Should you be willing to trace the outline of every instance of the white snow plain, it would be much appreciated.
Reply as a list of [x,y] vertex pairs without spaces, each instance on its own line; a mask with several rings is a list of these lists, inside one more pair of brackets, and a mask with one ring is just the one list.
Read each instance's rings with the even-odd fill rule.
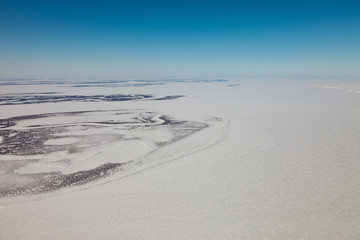
[[[141,87],[91,87],[75,88],[65,85],[51,85],[1,86],[1,94],[24,92],[62,92],[69,94],[122,94],[186,95],[186,97],[173,100],[156,101],[96,102],[71,102],[0,106],[0,119],[24,115],[58,112],[104,110],[140,109],[170,116],[176,119],[205,123],[210,126],[156,150],[154,142],[170,140],[171,134],[165,129],[132,132],[127,129],[127,134],[132,134],[141,140],[130,141],[128,146],[123,142],[104,145],[100,149],[91,149],[86,156],[78,152],[79,164],[71,171],[83,169],[88,157],[90,168],[101,162],[115,161],[123,156],[129,159],[138,159],[133,166],[96,181],[51,192],[0,198],[0,240],[85,239],[187,239],[275,239],[325,239],[360,239],[360,93],[340,86],[322,87],[330,84],[322,83],[279,81],[235,81],[232,88],[225,82],[195,82],[185,83],[171,82],[167,84]],[[45,165],[17,171],[41,172]],[[52,118],[51,124],[59,122],[67,123],[68,119]],[[71,142],[76,142],[76,130],[81,136],[81,129],[75,129]],[[17,160],[14,156],[2,156],[1,160]],[[68,166],[49,165],[59,170],[64,169]],[[359,89],[359,84],[353,82],[352,89]],[[91,151],[101,154],[98,159]],[[59,140],[54,143],[60,145],[65,143]],[[119,149],[111,144],[120,144]]]

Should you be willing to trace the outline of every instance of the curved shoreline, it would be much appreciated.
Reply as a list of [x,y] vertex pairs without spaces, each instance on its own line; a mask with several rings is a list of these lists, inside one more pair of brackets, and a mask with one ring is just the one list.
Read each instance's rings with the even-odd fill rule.
[[[3,172],[1,177],[5,180],[0,189],[0,198],[23,195],[45,193],[75,186],[82,186],[101,181],[109,182],[109,177],[120,178],[134,174],[155,166],[187,156],[215,145],[217,140],[223,132],[225,124],[223,120],[216,118],[210,118],[204,122],[180,121],[161,114],[152,113],[152,117],[130,117],[139,120],[135,126],[133,122],[101,122],[105,129],[120,126],[127,128],[127,132],[136,134],[137,128],[141,128],[142,134],[150,129],[153,135],[160,131],[165,131],[170,133],[172,137],[164,141],[151,143],[155,148],[144,155],[127,161],[117,162],[110,159],[102,160],[93,167],[87,170],[86,162],[82,163],[83,170],[72,171],[68,173],[59,170],[73,164],[72,160],[66,160],[66,156],[71,158],[76,162],[80,156],[85,160],[84,154],[90,156],[92,160],[98,162],[95,151],[91,152],[85,148],[76,147],[83,145],[85,135],[73,135],[68,126],[77,129],[70,122],[65,125],[57,124],[55,128],[49,125],[24,126],[17,128],[17,123],[27,119],[35,120],[59,115],[60,114],[45,114],[13,118],[17,120],[8,128],[16,128],[10,131],[6,127],[0,131],[4,139],[2,158],[0,162],[0,168]],[[49,141],[56,141],[59,134],[64,139],[76,136],[81,141],[77,142],[50,145]],[[126,141],[134,142],[132,137],[124,142],[124,138],[109,135],[110,142],[122,142],[127,146]],[[98,111],[86,112],[66,112],[63,116],[80,116],[84,114],[96,114]],[[98,151],[105,151],[102,155],[109,151],[116,150],[115,148],[109,149],[97,146]],[[14,136],[21,151],[19,152],[12,146]],[[27,139],[33,139],[37,138],[36,145],[32,146],[32,140],[28,143]],[[52,169],[60,169],[57,171],[46,171],[47,164]],[[91,149],[98,143],[103,144],[99,142],[94,142],[87,147]],[[54,155],[58,150],[65,151],[62,155]],[[140,140],[150,145],[149,138]],[[26,138],[22,137],[24,131],[30,136]],[[135,113],[135,115],[143,115],[143,111]],[[27,145],[30,152],[22,147]],[[38,133],[39,128],[44,135]],[[197,140],[191,140],[193,135]],[[8,148],[12,152],[6,152]],[[109,112],[113,114],[117,111]],[[99,165],[101,161],[105,162]],[[96,127],[98,122],[95,122]]]

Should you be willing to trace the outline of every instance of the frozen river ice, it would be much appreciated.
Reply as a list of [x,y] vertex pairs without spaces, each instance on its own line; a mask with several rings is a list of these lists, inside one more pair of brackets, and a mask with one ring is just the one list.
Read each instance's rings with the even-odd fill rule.
[[360,103],[359,84],[355,82],[297,81],[238,81],[210,80],[148,81],[71,82],[21,81],[1,81],[0,107],[0,239],[245,239],[360,239],[360,233],[360,123]]

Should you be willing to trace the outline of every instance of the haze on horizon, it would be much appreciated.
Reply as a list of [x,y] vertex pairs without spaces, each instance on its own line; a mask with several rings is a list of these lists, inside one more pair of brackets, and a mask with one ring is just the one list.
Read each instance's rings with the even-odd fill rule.
[[165,77],[170,76],[181,77],[276,76],[305,77],[347,77],[358,78],[360,74],[360,1],[190,1],[133,1],[129,0],[115,1],[47,1],[0,0],[0,77],[43,78],[93,77],[102,78],[131,77]]

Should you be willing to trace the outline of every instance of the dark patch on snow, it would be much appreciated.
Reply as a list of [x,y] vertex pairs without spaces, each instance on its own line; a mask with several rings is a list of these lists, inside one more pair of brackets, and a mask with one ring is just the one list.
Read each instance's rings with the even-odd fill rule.
[[[121,141],[131,141],[138,138],[125,137],[119,132],[110,131],[118,127],[128,130],[139,130],[165,128],[172,134],[172,138],[166,141],[154,143],[160,148],[179,140],[205,128],[207,124],[198,122],[177,120],[165,115],[158,117],[158,113],[140,110],[100,110],[98,111],[86,111],[51,113],[18,116],[4,119],[0,119],[0,134],[1,138],[0,153],[3,157],[11,156],[12,160],[0,161],[0,197],[12,196],[24,194],[35,194],[52,191],[71,186],[89,183],[110,175],[123,169],[123,167],[132,162],[122,163],[107,163],[89,170],[80,171],[70,174],[63,174],[59,172],[46,172],[26,174],[19,173],[15,170],[36,164],[41,164],[48,154],[63,151],[69,154],[63,159],[55,160],[54,164],[67,165],[72,163],[66,158],[76,153],[80,153],[92,148]],[[46,118],[57,117],[64,118],[76,116],[76,122],[68,121],[64,123],[52,123]],[[104,116],[104,121],[89,121],[88,115]],[[40,124],[33,124],[18,126],[19,123],[28,120],[39,120]],[[106,120],[107,116],[117,116],[124,121]],[[84,131],[84,134],[72,134],[74,131]],[[55,140],[60,140],[61,144],[50,144]],[[76,140],[66,143],[66,138],[71,138]],[[141,162],[136,162],[136,165],[141,165]],[[61,142],[63,137],[65,141]],[[105,131],[97,131],[103,129]]]

